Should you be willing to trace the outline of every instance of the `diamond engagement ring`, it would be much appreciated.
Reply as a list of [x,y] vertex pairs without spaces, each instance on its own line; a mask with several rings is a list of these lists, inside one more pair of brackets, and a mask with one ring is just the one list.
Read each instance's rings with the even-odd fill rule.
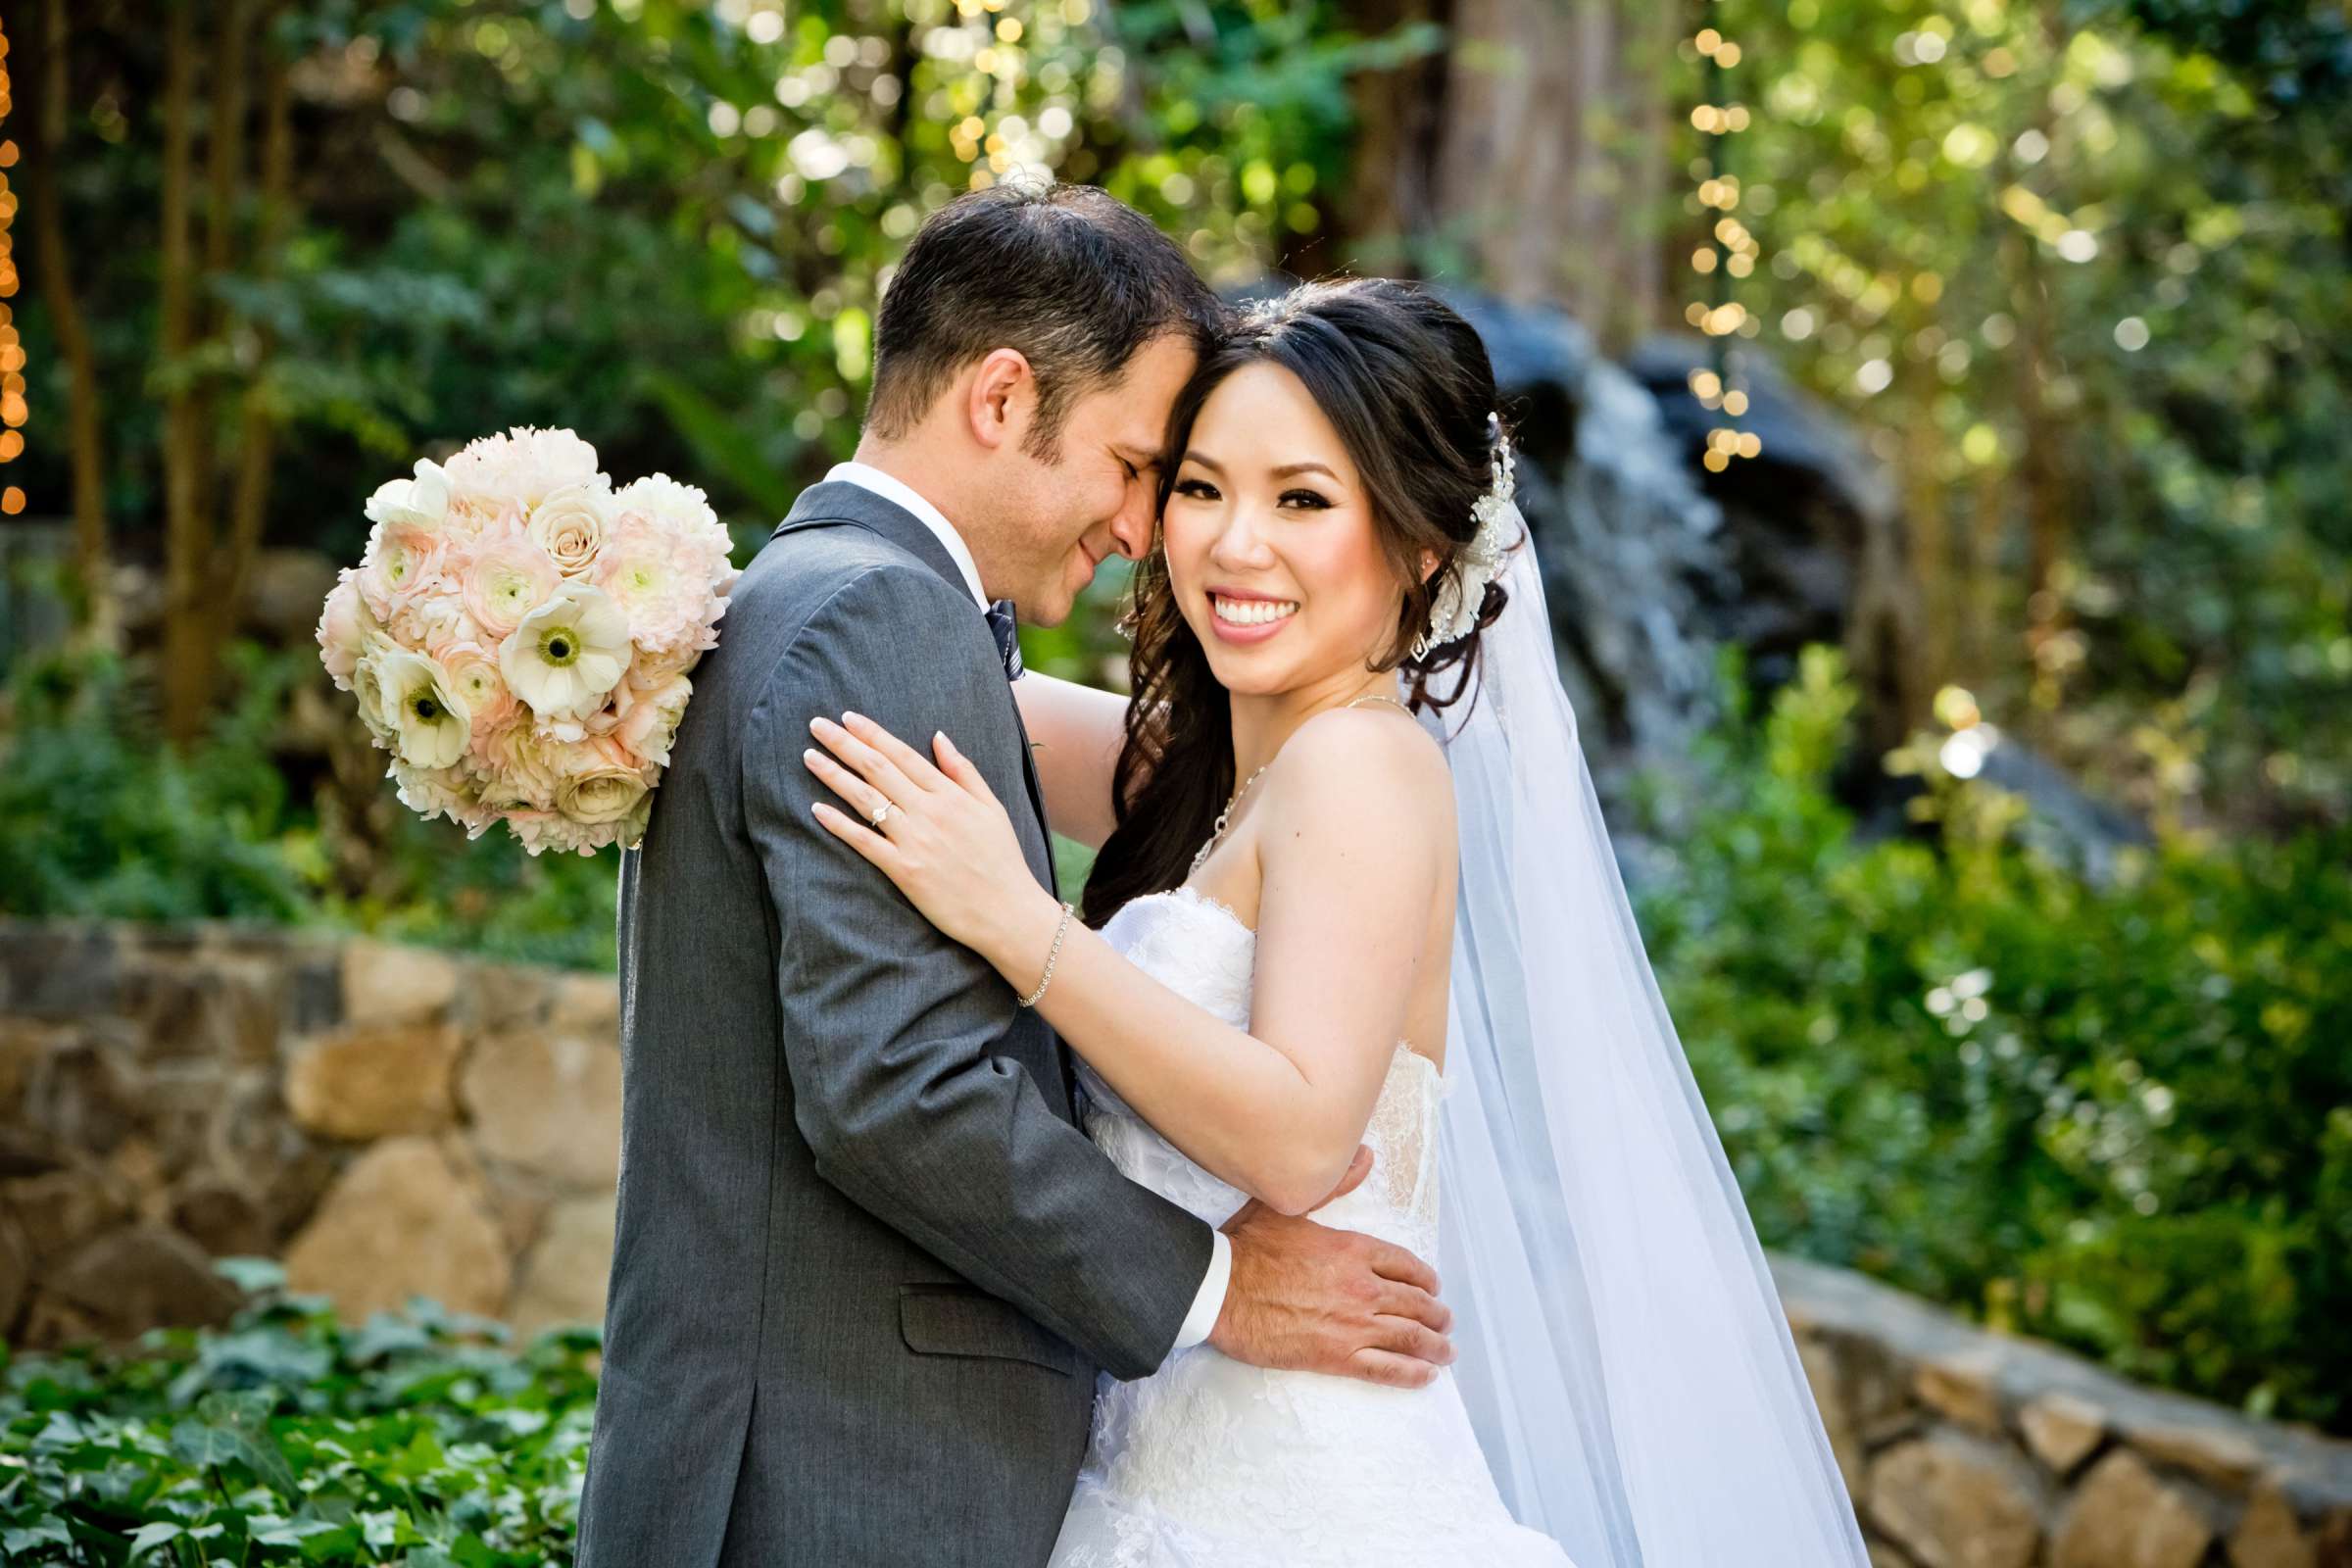
[[890,814],[898,808],[895,803],[885,801],[870,818],[873,827],[878,831],[882,830]]

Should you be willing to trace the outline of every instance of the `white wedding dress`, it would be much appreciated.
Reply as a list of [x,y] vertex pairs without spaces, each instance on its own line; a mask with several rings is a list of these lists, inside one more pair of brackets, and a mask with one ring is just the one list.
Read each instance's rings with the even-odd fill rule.
[[[1174,1353],[1153,1375],[1130,1382],[1102,1379],[1086,1462],[1051,1561],[1052,1568],[1574,1568],[1559,1544],[1513,1522],[1496,1489],[1449,1369],[1426,1390],[1398,1390],[1333,1375],[1252,1368],[1203,1345]],[[1318,1222],[1374,1235],[1434,1261],[1438,1254],[1438,1106],[1448,1087],[1430,1058],[1399,1045],[1364,1137],[1376,1163],[1361,1187],[1314,1214]],[[1109,921],[1103,935],[1141,969],[1236,1028],[1250,1023],[1255,934],[1221,905],[1183,889],[1133,900]],[[1239,1209],[1247,1196],[1196,1165],[1137,1116],[1081,1061],[1087,1132],[1128,1176],[1216,1225]]]

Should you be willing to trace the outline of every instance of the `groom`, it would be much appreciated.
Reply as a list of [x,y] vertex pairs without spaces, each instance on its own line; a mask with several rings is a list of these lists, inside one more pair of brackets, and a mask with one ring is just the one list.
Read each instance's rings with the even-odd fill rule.
[[1053,878],[1034,772],[1007,677],[1015,669],[1008,597],[1036,623],[1060,622],[1103,557],[1149,547],[1164,417],[1219,313],[1177,247],[1132,211],[1091,187],[1003,187],[955,202],[928,221],[903,259],[880,311],[872,400],[858,458],[804,494],[734,590],[719,648],[704,662],[648,834],[621,866],[622,1169],[603,1371],[580,1524],[580,1568],[1043,1564],[1087,1445],[1097,1369],[1135,1379],[1203,1339],[1236,1359],[1420,1387],[1451,1356],[1434,1274],[1396,1248],[1250,1204],[1219,1232],[1123,1177],[1075,1125],[1068,1052],[981,958],[942,937],[809,812],[818,787],[802,762],[810,717],[858,710],[904,737],[948,731],[1012,809],[1035,877]]

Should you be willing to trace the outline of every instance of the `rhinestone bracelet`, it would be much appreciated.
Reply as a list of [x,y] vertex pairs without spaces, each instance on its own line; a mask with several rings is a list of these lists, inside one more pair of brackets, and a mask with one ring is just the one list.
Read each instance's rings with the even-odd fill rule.
[[1036,989],[1027,996],[1020,999],[1020,1006],[1033,1008],[1043,997],[1050,985],[1070,919],[1074,913],[1074,906],[1065,901],[1061,906],[1062,912],[1046,961],[1043,975]]

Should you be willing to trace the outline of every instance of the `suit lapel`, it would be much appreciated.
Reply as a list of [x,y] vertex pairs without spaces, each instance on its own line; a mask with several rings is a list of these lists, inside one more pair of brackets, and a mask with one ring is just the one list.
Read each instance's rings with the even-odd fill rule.
[[[947,549],[922,521],[895,503],[862,486],[845,481],[826,481],[804,490],[772,536],[805,528],[849,524],[865,528],[907,551],[961,593],[969,591],[967,581]],[[1007,710],[1018,738],[1025,789],[1038,830],[1038,860],[1032,863],[1047,886],[1060,896],[1039,779],[1029,739],[1007,681],[1005,689]],[[984,613],[974,605],[974,615]]]

